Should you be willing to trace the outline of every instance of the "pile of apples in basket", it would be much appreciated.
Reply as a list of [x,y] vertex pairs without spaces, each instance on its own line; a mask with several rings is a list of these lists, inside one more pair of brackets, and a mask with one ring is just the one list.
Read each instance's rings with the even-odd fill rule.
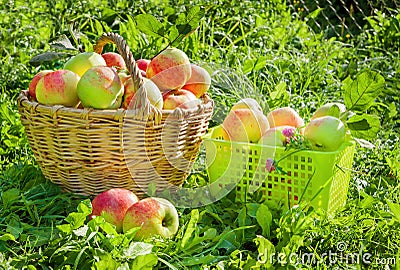
[[[120,108],[129,109],[135,98],[135,94],[138,90],[136,85],[126,69],[126,64],[122,56],[115,52],[108,52],[101,54],[94,52],[82,52],[70,58],[60,70],[42,70],[34,76],[29,86],[29,95],[40,104],[49,105],[61,105],[69,107],[80,107],[98,109],[116,109]],[[140,71],[143,78],[143,82],[150,104],[159,109],[172,110],[178,107],[185,109],[197,106],[201,101],[200,97],[208,91],[211,83],[211,78],[208,72],[203,68],[190,62],[188,56],[180,49],[169,47],[151,59],[138,59],[136,64]]]

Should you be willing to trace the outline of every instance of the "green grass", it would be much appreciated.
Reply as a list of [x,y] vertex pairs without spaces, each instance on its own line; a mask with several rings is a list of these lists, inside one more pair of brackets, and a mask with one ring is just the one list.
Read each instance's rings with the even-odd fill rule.
[[[81,39],[72,45],[88,50],[103,31],[116,31],[126,39],[135,58],[150,57],[167,45],[167,41],[142,34],[132,19],[135,15],[147,12],[152,14],[165,24],[174,20],[174,14],[184,11],[184,1],[146,1],[146,5],[133,1],[27,1],[14,0],[4,4],[5,8],[0,11],[0,120],[1,124],[0,161],[0,269],[104,269],[107,264],[112,269],[147,269],[145,265],[157,269],[296,269],[289,256],[294,253],[297,258],[315,256],[316,261],[298,267],[329,270],[335,266],[347,269],[384,269],[384,262],[391,268],[400,268],[399,256],[400,198],[399,186],[400,74],[398,28],[399,16],[391,18],[373,17],[364,32],[345,43],[312,31],[304,21],[295,19],[282,1],[233,1],[230,5],[218,0],[202,2],[206,12],[197,30],[179,45],[193,61],[206,64],[213,73],[213,85],[210,93],[216,104],[216,114],[210,126],[219,124],[227,108],[243,97],[253,97],[261,103],[264,110],[281,106],[293,106],[307,121],[317,107],[326,102],[343,100],[342,81],[366,69],[377,71],[385,78],[386,86],[367,113],[380,117],[381,126],[378,135],[370,141],[375,145],[375,149],[357,148],[346,207],[333,218],[327,218],[322,212],[297,208],[286,211],[254,198],[248,203],[235,203],[233,193],[212,204],[195,209],[179,209],[181,228],[173,240],[152,239],[144,243],[132,241],[130,235],[117,234],[110,226],[98,219],[87,222],[86,217],[90,210],[87,198],[61,192],[59,188],[45,179],[38,168],[24,133],[16,105],[16,95],[26,87],[37,70],[61,67],[66,58],[36,66],[28,64],[32,56],[52,50],[50,43],[63,34],[72,40],[71,31],[81,31]],[[191,187],[204,184],[207,178],[201,170],[187,179],[185,185]],[[343,257],[358,254],[370,255],[367,261],[350,261]],[[322,254],[330,252],[338,253],[335,263]],[[266,254],[281,254],[272,261],[266,260]],[[105,50],[114,50],[110,45]]]

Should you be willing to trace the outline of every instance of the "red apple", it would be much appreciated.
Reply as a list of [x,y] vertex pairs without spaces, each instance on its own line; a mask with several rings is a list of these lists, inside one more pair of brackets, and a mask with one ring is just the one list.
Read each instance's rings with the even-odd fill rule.
[[150,60],[148,59],[138,59],[136,62],[137,65],[140,70],[146,72],[148,66],[150,62]]
[[127,210],[123,223],[123,231],[126,232],[135,227],[141,227],[135,234],[134,239],[139,240],[145,239],[154,236],[160,236],[164,238],[169,238],[175,235],[179,227],[179,217],[176,209],[172,203],[165,199],[161,198],[150,197],[141,200],[133,205]]
[[187,109],[192,108],[200,104],[200,100],[191,92],[187,90],[183,89],[178,89],[180,90],[172,90],[164,93],[163,96],[164,106],[163,104],[163,109],[168,110],[173,110],[178,107],[183,109]]
[[[159,109],[163,109],[163,97],[159,89],[158,89],[157,85],[150,80],[146,78],[144,78],[144,83],[142,87],[144,87],[146,91],[149,102],[154,106]],[[136,99],[136,94],[138,90],[136,86],[133,82],[133,81],[132,77],[125,82],[124,87],[124,93],[122,107],[126,109],[130,108],[132,101]]]
[[72,107],[78,105],[79,99],[77,93],[77,85],[80,79],[78,75],[71,71],[67,70],[58,70],[49,73],[43,76],[38,82],[36,86],[36,97],[39,103],[50,105],[61,105],[68,106]]
[[32,79],[29,85],[28,92],[29,90],[29,94],[35,101],[36,99],[36,87],[39,80],[45,75],[54,71],[50,70],[44,70],[39,72],[32,78]]
[[122,56],[120,54],[113,52],[105,52],[107,53],[103,53],[102,56],[104,59],[108,67],[114,67],[118,70],[121,70],[126,69],[126,65],[124,60]]
[[191,64],[191,76],[184,86],[182,88],[190,91],[195,94],[196,97],[198,98],[202,96],[207,92],[210,87],[211,83],[211,77],[209,73],[203,68],[197,65],[193,64]]
[[269,112],[267,116],[269,123],[270,127],[282,126],[287,125],[295,127],[300,127],[304,126],[304,121],[294,109],[289,107],[281,107],[283,108],[278,108]]
[[182,88],[189,79],[191,75],[191,65],[188,56],[182,51],[176,48],[167,48],[160,53],[151,60],[146,70],[146,77],[153,80],[153,81],[159,88],[163,92]]
[[116,226],[116,230],[119,232],[122,232],[123,226],[123,221],[127,210],[135,203],[139,201],[138,197],[131,191],[126,189],[120,188],[114,188],[106,191],[97,195],[92,201],[92,209],[91,218],[94,218],[96,216],[101,216],[108,222]]

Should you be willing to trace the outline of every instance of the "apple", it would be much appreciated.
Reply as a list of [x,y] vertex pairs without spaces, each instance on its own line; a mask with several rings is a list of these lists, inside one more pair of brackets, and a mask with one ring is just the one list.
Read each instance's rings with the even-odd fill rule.
[[160,236],[164,238],[169,238],[173,236],[177,233],[179,226],[179,217],[176,209],[172,203],[165,199],[153,197],[148,197],[137,202],[128,209],[123,220],[123,232],[126,232],[135,227],[141,227],[136,233],[134,237],[135,240],[142,240],[154,236]]
[[148,59],[138,59],[136,62],[138,68],[142,71],[146,72],[148,66],[150,62],[150,60]]
[[251,98],[244,98],[242,99],[236,103],[231,107],[231,111],[233,110],[245,108],[249,109],[262,111],[262,109],[258,102],[255,99]]
[[319,107],[314,113],[311,119],[314,119],[322,116],[326,116],[328,115],[340,118],[341,114],[344,114],[342,113],[346,112],[346,107],[344,104],[336,102],[331,102],[333,103],[327,103]]
[[292,126],[297,128],[300,127],[304,126],[304,121],[294,109],[289,107],[283,107],[272,110],[267,115],[270,127],[282,126],[287,125]]
[[123,221],[126,213],[129,208],[135,203],[139,201],[138,197],[131,191],[123,188],[112,188],[97,195],[92,201],[92,212],[89,218],[93,218],[96,216],[101,216],[108,222],[116,226],[117,232],[122,232],[123,226]]
[[[160,91],[155,83],[150,80],[146,78],[143,78],[144,82],[143,86],[141,87],[144,87],[146,91],[148,100],[149,100],[150,104],[161,110],[163,107],[163,97]],[[134,83],[132,77],[125,82],[124,87],[124,95],[123,100],[122,107],[126,109],[131,108],[132,101],[136,99],[136,93],[138,89]]]
[[183,109],[187,109],[195,107],[200,104],[200,100],[191,92],[187,90],[183,89],[178,89],[180,90],[172,90],[164,93],[163,96],[163,103],[164,101],[163,109],[168,110],[173,110],[178,107]]
[[182,88],[190,91],[195,94],[196,97],[198,98],[202,96],[207,92],[210,87],[211,83],[211,77],[207,70],[202,67],[199,66],[194,64],[191,64],[191,75],[189,79]]
[[28,90],[30,96],[35,100],[36,100],[36,87],[39,80],[45,75],[54,71],[50,70],[44,70],[39,72],[32,78],[32,79],[29,85]]
[[304,135],[306,139],[308,139],[312,146],[313,150],[324,151],[334,151],[338,149],[344,142],[346,138],[346,130],[345,126],[341,120],[335,117],[331,116],[323,116],[314,119],[309,122],[306,126],[304,130]]
[[132,78],[130,74],[125,70],[122,70],[118,71],[118,74],[122,83],[123,84],[124,84],[131,78]]
[[82,104],[84,108],[107,109],[119,107],[122,104],[115,104],[117,100],[122,101],[121,97],[124,92],[124,87],[118,74],[115,69],[105,66],[97,66],[91,68],[86,71],[79,81],[77,88],[77,92]]
[[104,59],[108,67],[114,67],[118,70],[122,70],[126,69],[126,65],[124,60],[122,56],[118,53],[112,52],[105,52],[107,53],[103,53],[102,56]]
[[76,106],[80,102],[77,93],[77,85],[80,79],[78,75],[71,71],[67,70],[58,70],[48,73],[38,80],[36,87],[36,97],[38,102],[43,104],[50,105],[62,105],[72,107]]
[[99,54],[94,52],[84,52],[76,55],[70,58],[64,65],[64,69],[72,71],[79,75],[81,78],[85,72],[92,67],[97,66],[106,66],[106,62],[104,58]]
[[285,132],[282,132],[286,129],[291,131],[289,133],[295,134],[296,128],[291,126],[277,126],[279,127],[274,127],[267,130],[261,137],[258,143],[260,144],[272,146],[285,146],[288,142],[289,137],[285,136]]
[[224,139],[233,141],[244,142],[257,143],[269,127],[268,119],[262,112],[258,110],[244,109],[235,109],[237,110],[230,111],[223,121],[222,126],[224,130]]
[[159,88],[163,92],[182,88],[191,76],[191,65],[188,56],[182,51],[176,48],[169,47],[161,52],[152,59],[148,65],[146,72],[146,77],[153,80],[153,81]]

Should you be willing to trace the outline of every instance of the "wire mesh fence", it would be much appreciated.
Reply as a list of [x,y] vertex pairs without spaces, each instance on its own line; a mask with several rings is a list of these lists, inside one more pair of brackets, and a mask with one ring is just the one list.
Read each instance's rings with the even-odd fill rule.
[[400,12],[400,0],[314,0],[288,0],[288,5],[293,12],[303,19],[307,20],[307,22],[316,32],[324,31],[327,37],[335,36],[340,37],[352,37],[360,33],[368,23],[367,18],[379,14],[385,16],[397,16]]

